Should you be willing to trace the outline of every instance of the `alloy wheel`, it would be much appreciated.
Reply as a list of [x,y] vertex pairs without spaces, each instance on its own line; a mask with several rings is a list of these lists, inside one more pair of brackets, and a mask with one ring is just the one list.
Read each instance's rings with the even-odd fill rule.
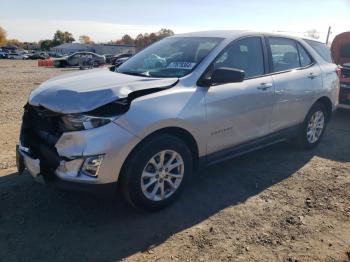
[[307,141],[312,144],[318,141],[320,138],[322,134],[324,128],[325,122],[325,118],[324,113],[320,110],[318,111],[316,111],[311,117],[308,124],[307,129],[306,136],[307,134]]
[[176,192],[180,185],[183,178],[184,172],[184,162],[180,154],[173,150],[164,150],[159,152],[150,159],[143,170],[141,177],[141,188],[143,193],[145,197],[153,201],[161,201],[166,199]]

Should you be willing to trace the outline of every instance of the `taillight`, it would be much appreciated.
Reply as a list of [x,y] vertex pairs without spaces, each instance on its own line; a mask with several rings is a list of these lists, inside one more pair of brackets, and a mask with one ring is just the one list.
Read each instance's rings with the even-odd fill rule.
[[342,76],[342,72],[341,67],[337,67],[336,72],[338,77],[340,78]]

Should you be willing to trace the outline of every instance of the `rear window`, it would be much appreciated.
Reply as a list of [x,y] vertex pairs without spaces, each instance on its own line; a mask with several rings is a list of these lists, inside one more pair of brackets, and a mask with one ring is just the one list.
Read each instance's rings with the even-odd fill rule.
[[350,43],[348,43],[343,45],[342,45],[340,49],[340,56],[343,58],[350,58]]
[[330,63],[333,63],[331,56],[331,53],[329,49],[325,44],[315,41],[304,39],[319,55],[326,61]]

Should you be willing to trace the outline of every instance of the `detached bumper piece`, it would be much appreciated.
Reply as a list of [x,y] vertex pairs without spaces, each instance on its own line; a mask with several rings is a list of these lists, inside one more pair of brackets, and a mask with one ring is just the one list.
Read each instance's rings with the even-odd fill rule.
[[[25,109],[23,117],[20,138],[20,144],[17,149],[19,153],[17,153],[18,169],[23,171],[23,162],[27,168],[35,162],[39,165],[39,173],[43,175],[45,180],[52,180],[54,177],[53,173],[60,164],[60,158],[55,147],[55,145],[61,135],[58,125],[59,125],[59,114],[50,111],[40,107],[34,107],[27,104],[24,108]],[[31,173],[36,171],[32,170]]]
[[27,153],[25,148],[17,146],[17,152],[19,157],[18,161],[22,161],[22,165],[26,167],[29,173],[35,180],[39,182],[44,183],[55,188],[71,191],[77,191],[89,193],[95,193],[109,195],[113,195],[116,191],[117,187],[117,183],[95,184],[89,184],[79,183],[68,181],[63,180],[58,177],[53,175],[48,178],[47,173],[43,173],[40,171],[41,167],[39,159]]
[[[25,168],[26,168],[28,172],[32,175],[33,178],[37,178],[39,176],[40,172],[40,160],[29,153],[28,148],[25,148],[19,145],[16,146],[17,152],[17,167],[20,174],[23,172]],[[19,170],[22,165],[23,167],[22,171]]]
[[20,152],[19,145],[16,145],[16,163],[18,174],[21,175],[25,169],[24,160],[22,154]]
[[[69,159],[59,155],[55,146],[63,134],[60,127],[60,121],[61,115],[57,113],[47,110],[44,108],[31,106],[27,104],[24,111],[20,137],[20,143],[16,147],[16,153],[17,167],[20,174],[26,169],[29,174],[36,180],[53,187],[68,190],[75,190],[87,192],[94,192],[111,194],[116,192],[116,182],[112,183],[106,183],[100,184],[94,183],[98,177],[100,166],[104,158],[103,154],[92,156],[81,157],[73,159]],[[77,182],[77,174],[81,174],[79,178],[84,177],[84,183]]]

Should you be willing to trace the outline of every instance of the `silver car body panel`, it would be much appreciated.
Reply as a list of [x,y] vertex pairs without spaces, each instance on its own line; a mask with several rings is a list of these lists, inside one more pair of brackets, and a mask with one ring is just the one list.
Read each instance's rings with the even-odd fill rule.
[[[116,123],[141,139],[160,129],[171,127],[181,128],[189,132],[194,138],[197,143],[200,156],[205,155],[206,151],[206,144],[200,141],[205,141],[207,134],[203,130],[207,127],[204,96],[207,89],[205,88],[188,87],[184,86],[186,81],[180,81],[176,86],[170,89],[137,98],[132,102],[129,110],[114,122]],[[141,115],[147,115],[147,118],[139,117]],[[178,99],[174,100],[174,95],[176,95]],[[163,118],[165,113],[168,118]]]
[[[276,131],[302,122],[306,115],[305,114],[309,109],[315,96],[317,87],[322,87],[322,81],[320,67],[316,64],[310,67],[300,70],[293,70],[288,72],[277,74],[272,76],[274,84],[275,90],[274,107],[271,119],[271,132]],[[309,78],[311,73],[316,77],[313,79]]]
[[[326,62],[307,44],[301,39],[285,36],[296,40],[303,45],[315,60],[315,64],[307,68],[269,74],[259,77],[245,80],[241,83],[236,83],[207,87],[198,86],[197,81],[210,64],[228,44],[242,37],[272,35],[245,31],[214,31],[177,35],[184,37],[200,36],[225,38],[190,74],[179,79],[173,78],[151,78],[130,76],[99,69],[88,72],[64,75],[45,82],[30,95],[29,104],[36,106],[42,106],[53,111],[65,114],[85,112],[92,110],[138,90],[160,87],[165,87],[157,92],[143,95],[131,101],[129,109],[110,124],[89,130],[64,133],[55,145],[59,155],[74,160],[84,156],[105,154],[98,178],[88,178],[77,174],[81,164],[62,162],[56,173],[61,179],[84,183],[107,183],[117,181],[123,164],[133,149],[147,136],[164,128],[179,128],[188,132],[194,139],[198,147],[198,157],[204,157],[208,155],[251,140],[263,137],[273,132],[302,123],[309,109],[320,97],[326,97],[331,100],[334,111],[338,100],[339,84],[334,65]],[[264,90],[257,89],[262,83],[269,84],[270,89]],[[314,79],[309,77],[310,72],[314,74]],[[65,168],[71,170],[65,172]]]
[[273,91],[272,87],[264,91],[257,89],[263,82],[272,86],[272,76],[266,76],[260,78],[248,79],[241,83],[233,83],[217,86],[210,87],[205,97],[206,101],[207,117],[207,124],[206,129],[208,134],[207,143],[207,153],[210,154],[223,149],[248,141],[257,137],[262,137],[268,134],[270,129],[270,119],[273,107]]
[[59,175],[61,179],[72,181],[82,181],[89,183],[108,183],[115,182],[122,166],[129,153],[141,140],[113,122],[98,128],[77,132],[68,132],[63,134],[57,142],[55,146],[60,156],[63,156],[67,158],[72,158],[72,161],[88,156],[99,155],[104,155],[102,164],[99,170],[99,174],[98,178],[93,178],[86,176],[82,176],[78,174],[80,166],[75,166],[73,174],[64,174],[70,172],[58,172],[65,167],[68,171],[71,160],[63,163],[62,162],[55,175]]
[[74,73],[68,74],[48,80],[42,84],[32,92],[29,98],[29,104],[36,106],[42,106],[52,111],[65,114],[87,112],[120,98],[126,97],[134,91],[160,87],[166,87],[177,82],[177,78],[147,78],[128,75],[112,72],[107,69],[95,69],[88,73],[84,72]]

